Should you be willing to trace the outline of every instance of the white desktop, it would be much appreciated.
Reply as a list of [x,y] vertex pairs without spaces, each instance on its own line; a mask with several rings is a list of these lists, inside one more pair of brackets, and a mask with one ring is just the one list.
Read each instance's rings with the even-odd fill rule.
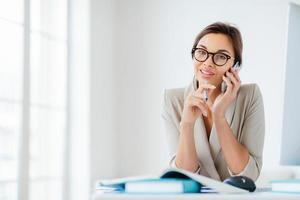
[[300,195],[286,194],[281,193],[261,192],[253,192],[255,193],[243,194],[202,194],[204,193],[195,194],[163,195],[149,195],[143,194],[145,195],[127,194],[105,194],[95,193],[92,198],[94,200],[255,200],[298,200],[300,199]]

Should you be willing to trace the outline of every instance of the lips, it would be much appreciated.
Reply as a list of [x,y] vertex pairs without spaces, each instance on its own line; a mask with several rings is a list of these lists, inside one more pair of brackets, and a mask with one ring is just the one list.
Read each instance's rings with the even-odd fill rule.
[[202,76],[206,78],[209,78],[215,75],[214,73],[208,70],[202,69],[200,70],[198,71],[200,71]]

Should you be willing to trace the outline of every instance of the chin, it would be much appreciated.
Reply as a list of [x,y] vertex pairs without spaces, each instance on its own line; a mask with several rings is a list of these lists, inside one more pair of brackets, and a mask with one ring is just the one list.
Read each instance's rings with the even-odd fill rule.
[[222,81],[214,79],[206,79],[198,76],[196,77],[199,82],[199,83],[203,83],[206,82],[217,87],[220,86]]
[[210,78],[204,78],[201,76],[197,76],[197,80],[201,83],[208,82],[206,83],[212,84],[216,81],[215,80]]

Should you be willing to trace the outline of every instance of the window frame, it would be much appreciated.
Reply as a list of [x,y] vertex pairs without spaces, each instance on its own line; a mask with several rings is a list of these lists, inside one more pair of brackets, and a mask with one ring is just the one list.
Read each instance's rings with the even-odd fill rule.
[[[30,99],[31,95],[30,91],[31,81],[31,64],[30,60],[31,52],[31,16],[31,9],[30,11],[31,1],[29,0],[24,0],[24,16],[23,27],[24,25],[23,40],[24,43],[23,48],[23,73],[22,92],[21,115],[21,123],[20,130],[18,136],[18,142],[17,173],[17,196],[16,194],[18,200],[28,200],[30,197],[30,182],[31,184],[30,175],[30,139],[31,105]],[[62,199],[68,200],[69,194],[69,176],[68,172],[69,164],[69,138],[70,122],[69,118],[70,114],[69,109],[70,98],[69,89],[69,71],[70,67],[69,42],[69,5],[71,1],[67,0],[67,41],[66,51],[67,57],[66,67],[67,73],[66,81],[67,83],[66,87],[67,92],[66,97],[66,127],[64,137],[64,161],[62,165],[63,176],[62,183],[63,187],[62,192]]]

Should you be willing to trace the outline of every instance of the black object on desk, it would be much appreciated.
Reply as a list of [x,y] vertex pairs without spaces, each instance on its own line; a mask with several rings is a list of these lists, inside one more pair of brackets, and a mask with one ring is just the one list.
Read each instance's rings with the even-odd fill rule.
[[232,176],[232,177],[225,179],[223,182],[239,188],[247,190],[250,192],[254,192],[256,188],[256,186],[253,180],[245,176]]

